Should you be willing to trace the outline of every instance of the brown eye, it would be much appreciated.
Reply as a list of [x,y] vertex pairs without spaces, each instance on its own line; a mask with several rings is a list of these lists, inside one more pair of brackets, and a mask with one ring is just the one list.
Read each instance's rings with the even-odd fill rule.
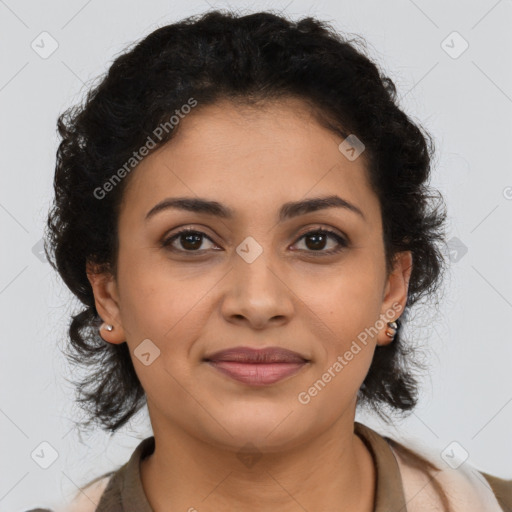
[[[306,248],[306,252],[317,252],[328,255],[336,253],[347,247],[348,247],[348,242],[342,237],[336,233],[329,230],[321,229],[310,231],[299,238],[299,241],[305,240],[304,241]],[[328,244],[329,239],[334,240],[335,241],[334,248],[330,248],[329,250],[324,250]]]
[[[204,233],[199,231],[189,229],[185,229],[173,235],[162,242],[162,247],[167,247],[171,246],[169,249],[180,252],[200,252],[208,249],[201,249],[204,239],[206,239],[213,243],[211,239]],[[181,248],[177,247],[178,243]]]

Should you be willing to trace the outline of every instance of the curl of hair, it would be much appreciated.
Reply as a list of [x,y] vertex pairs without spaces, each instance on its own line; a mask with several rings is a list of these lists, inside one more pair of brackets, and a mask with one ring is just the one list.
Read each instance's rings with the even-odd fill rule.
[[[57,127],[62,140],[58,146],[54,182],[55,199],[47,221],[45,249],[49,261],[85,308],[73,317],[69,330],[69,357],[74,363],[91,368],[91,375],[77,384],[78,401],[91,419],[112,432],[124,425],[145,403],[145,394],[135,372],[126,342],[116,346],[103,341],[97,330],[101,322],[96,310],[93,292],[85,272],[87,262],[116,276],[118,241],[117,222],[124,189],[131,176],[124,177],[102,200],[93,193],[104,185],[153,135],[153,131],[193,97],[198,103],[196,109],[223,100],[256,107],[283,98],[300,98],[311,108],[319,122],[344,137],[354,133],[365,145],[369,180],[381,206],[386,264],[389,273],[398,251],[412,251],[413,264],[405,313],[422,298],[434,295],[441,281],[444,259],[438,243],[444,240],[443,226],[446,215],[442,199],[428,186],[433,148],[432,138],[398,107],[395,84],[365,55],[364,42],[342,36],[325,23],[309,17],[294,22],[277,14],[262,12],[241,16],[228,12],[214,11],[159,28],[116,58],[101,82],[90,89],[82,105],[72,107],[59,116]],[[358,395],[358,402],[374,409],[384,420],[390,420],[383,407],[402,414],[412,410],[418,401],[418,383],[412,367],[420,367],[399,328],[392,344],[376,347],[373,361]],[[165,132],[150,153],[172,138],[179,126]]]

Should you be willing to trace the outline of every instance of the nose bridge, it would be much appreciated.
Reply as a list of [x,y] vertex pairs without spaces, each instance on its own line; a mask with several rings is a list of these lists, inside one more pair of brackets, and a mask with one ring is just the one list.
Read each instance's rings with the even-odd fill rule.
[[276,261],[271,252],[270,244],[264,247],[251,237],[247,237],[236,249],[236,257],[234,254],[234,266],[233,270],[236,276],[235,281],[242,291],[251,295],[270,294],[278,293],[276,271],[272,268],[276,266]]
[[223,303],[223,313],[229,317],[242,316],[255,325],[262,325],[274,317],[286,317],[290,315],[292,308],[290,293],[282,278],[277,264],[278,258],[274,257],[269,246],[265,248],[249,236],[237,248],[233,255],[234,259],[229,285]]

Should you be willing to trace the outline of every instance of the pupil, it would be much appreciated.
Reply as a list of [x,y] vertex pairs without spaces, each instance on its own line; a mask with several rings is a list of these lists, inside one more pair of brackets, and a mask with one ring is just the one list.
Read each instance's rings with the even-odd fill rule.
[[188,234],[184,235],[185,242],[182,241],[182,246],[186,249],[198,249],[201,245],[201,235],[195,234]]
[[[317,233],[319,234],[313,234],[306,237],[306,244],[309,249],[320,249],[324,248],[325,244],[325,239],[326,235],[321,233]],[[308,243],[308,240],[313,240],[312,244]]]

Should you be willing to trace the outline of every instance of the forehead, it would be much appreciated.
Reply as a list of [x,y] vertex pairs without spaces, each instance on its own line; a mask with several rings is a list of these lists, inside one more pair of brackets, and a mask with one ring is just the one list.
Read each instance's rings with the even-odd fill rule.
[[364,153],[352,162],[338,150],[343,137],[320,125],[306,104],[298,100],[288,99],[256,107],[242,106],[226,101],[196,109],[182,119],[175,137],[143,160],[131,174],[123,202],[130,204],[130,210],[144,209],[144,214],[156,203],[170,196],[191,196],[208,197],[232,206],[235,211],[262,209],[277,209],[282,203],[310,196],[338,194],[353,203],[363,204],[370,217],[378,208],[377,200],[369,186]]

